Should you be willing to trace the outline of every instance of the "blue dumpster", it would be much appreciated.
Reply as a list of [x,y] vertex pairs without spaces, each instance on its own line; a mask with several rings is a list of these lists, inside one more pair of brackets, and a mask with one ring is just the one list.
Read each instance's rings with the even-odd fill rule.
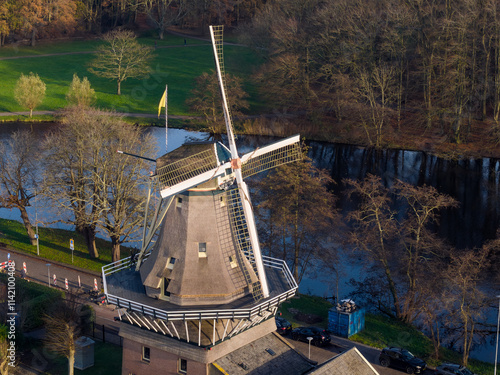
[[365,313],[364,309],[357,307],[354,311],[348,312],[338,311],[336,307],[334,307],[329,310],[328,315],[328,330],[334,334],[334,335],[347,338],[359,332],[364,329],[365,321]]

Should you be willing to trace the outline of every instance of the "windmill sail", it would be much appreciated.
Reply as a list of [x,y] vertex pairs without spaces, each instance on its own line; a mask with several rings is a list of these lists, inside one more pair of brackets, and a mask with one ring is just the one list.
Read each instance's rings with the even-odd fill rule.
[[221,93],[223,103],[224,115],[226,123],[227,134],[232,158],[231,163],[240,192],[242,199],[242,205],[246,220],[251,244],[259,279],[261,284],[262,294],[265,299],[269,296],[269,290],[261,254],[258,237],[247,185],[243,180],[241,169],[241,161],[237,151],[226,93],[224,68],[222,48],[222,40],[223,26],[210,26],[210,31],[214,52],[215,61]]
[[299,135],[296,135],[270,145],[258,149],[246,154],[241,158],[242,164],[242,172],[243,178],[249,177],[261,172],[289,163],[297,161],[302,158],[302,153],[300,145],[300,139]]

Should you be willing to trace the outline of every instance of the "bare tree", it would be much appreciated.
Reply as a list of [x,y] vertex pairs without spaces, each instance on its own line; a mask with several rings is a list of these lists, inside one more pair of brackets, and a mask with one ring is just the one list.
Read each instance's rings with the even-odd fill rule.
[[489,266],[489,252],[484,249],[479,250],[475,249],[470,250],[465,250],[461,251],[455,250],[450,256],[450,265],[443,275],[446,283],[442,299],[446,304],[449,313],[447,321],[445,323],[449,331],[457,337],[462,354],[462,364],[467,365],[468,360],[471,349],[474,343],[474,339],[477,335],[478,328],[485,319],[484,313],[489,306],[487,297],[480,287],[481,283],[486,280],[486,271]]
[[19,105],[26,108],[30,109],[30,119],[32,116],[33,111],[43,100],[45,95],[46,87],[45,83],[43,82],[37,74],[30,72],[28,77],[21,73],[20,77],[16,84],[14,91],[14,96]]
[[81,334],[82,328],[82,323],[79,312],[81,307],[76,301],[74,296],[53,307],[53,310],[50,315],[46,314],[43,318],[46,330],[45,334],[44,343],[50,351],[68,358],[68,375],[74,375],[74,367],[76,347],[75,342]]
[[0,143],[0,208],[17,208],[20,212],[22,221],[32,245],[36,245],[35,233],[31,224],[27,211],[27,207],[30,206],[30,202],[36,195],[36,188],[38,184],[39,174],[39,143],[34,134],[29,131],[17,131],[11,134],[11,138],[4,142]]
[[395,93],[394,87],[395,81],[395,71],[393,67],[386,64],[373,66],[371,71],[365,70],[361,70],[354,81],[356,84],[353,88],[358,97],[365,103],[369,111],[360,111],[359,115],[360,121],[366,133],[369,144],[379,148],[383,147],[383,131],[389,121],[392,112],[391,107]]
[[153,25],[157,31],[160,40],[164,40],[164,34],[167,28],[182,19],[186,12],[186,1],[180,0],[145,0],[144,5],[145,11],[148,17],[148,19]]
[[146,76],[150,71],[150,64],[153,57],[152,48],[148,46],[144,46],[139,43],[132,31],[122,30],[114,30],[105,34],[102,39],[104,43],[98,47],[96,56],[90,64],[89,71],[101,77],[116,80],[117,84],[117,94],[121,95],[121,83],[130,78],[138,78]]
[[441,194],[432,186],[415,186],[398,180],[393,188],[397,195],[407,206],[405,217],[399,221],[400,230],[400,246],[406,251],[400,256],[401,262],[401,276],[405,286],[405,292],[401,297],[402,306],[401,317],[405,322],[413,322],[418,316],[426,294],[433,287],[427,283],[430,278],[428,270],[431,263],[439,262],[447,248],[437,236],[429,230],[429,226],[438,222],[438,215],[441,210],[458,206],[458,202],[454,199],[447,195]]
[[[428,227],[437,221],[439,210],[457,205],[456,201],[450,197],[437,192],[435,188],[427,186],[417,187],[398,181],[391,190],[383,186],[381,178],[373,175],[368,175],[363,181],[345,180],[350,185],[349,196],[359,199],[358,208],[348,214],[348,218],[353,224],[351,242],[357,250],[370,255],[375,264],[371,271],[384,277],[386,288],[390,297],[390,305],[380,304],[382,311],[408,323],[412,323],[422,313],[421,308],[426,295],[433,284],[429,284],[430,275],[427,271],[447,253],[447,248]],[[392,193],[404,201],[402,212],[396,212],[391,209],[393,204]]]
[[262,194],[257,197],[258,206],[259,232],[264,242],[263,249],[276,256],[292,264],[292,271],[295,279],[299,284],[313,260],[324,252],[331,252],[336,250],[331,247],[331,238],[332,228],[340,221],[334,207],[335,199],[329,188],[333,182],[327,173],[314,167],[309,159],[305,161],[293,163],[282,166],[271,172],[268,176],[258,183],[258,191]]
[[[370,255],[381,271],[392,299],[392,307],[397,318],[401,317],[401,310],[399,293],[393,270],[390,263],[393,254],[391,246],[394,242],[397,235],[398,230],[394,212],[390,209],[390,199],[388,189],[383,186],[380,177],[369,175],[362,181],[350,180],[345,180],[345,183],[351,187],[348,193],[348,197],[356,196],[359,197],[359,204],[358,209],[350,212],[347,217],[354,225],[350,240],[357,250],[359,250]],[[387,313],[392,315],[392,311],[391,306],[381,306],[382,310]]]
[[[108,130],[107,150],[104,165],[101,165],[100,173],[94,175],[94,178],[104,193],[101,197],[102,201],[101,206],[108,208],[103,211],[103,215],[98,224],[110,237],[112,244],[112,261],[120,260],[120,245],[130,239],[142,224],[145,205],[147,180],[154,165],[140,157],[150,157],[156,155],[157,151],[153,137],[144,133],[141,129],[125,123],[117,122],[113,128]],[[138,156],[140,158],[119,154],[114,149],[119,149]]]
[[[216,72],[212,70],[209,73],[205,72],[200,76],[196,78],[195,86],[191,92],[191,97],[187,99],[187,104],[195,111],[203,114],[205,122],[212,133],[219,134],[225,130],[223,119],[221,100]],[[230,110],[233,116],[236,117],[242,114],[241,110],[250,108],[247,99],[248,95],[242,88],[242,80],[234,75],[226,74],[226,88],[229,101]]]
[[45,180],[45,193],[64,212],[73,214],[60,220],[75,225],[77,231],[85,236],[89,254],[93,257],[98,257],[98,251],[95,245],[95,238],[98,228],[104,229],[110,236],[113,243],[113,259],[119,259],[120,244],[128,238],[136,227],[138,216],[142,209],[141,183],[145,180],[141,177],[148,175],[144,160],[137,158],[129,158],[117,154],[118,149],[125,148],[140,155],[148,155],[155,154],[151,138],[142,136],[141,131],[133,126],[125,123],[117,116],[94,109],[83,109],[75,107],[65,111],[60,129],[48,137],[45,143],[46,155]]

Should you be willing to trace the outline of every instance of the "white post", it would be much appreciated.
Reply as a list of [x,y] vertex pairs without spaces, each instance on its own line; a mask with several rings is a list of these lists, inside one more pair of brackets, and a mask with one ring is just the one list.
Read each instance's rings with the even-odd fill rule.
[[165,92],[165,129],[166,127],[165,133],[165,137],[166,145],[165,143],[166,148],[165,152],[167,152],[168,142],[168,114],[167,116],[168,108],[167,104],[168,92],[168,85],[166,85]]
[[494,371],[494,375],[497,375],[497,370],[498,354],[499,340],[500,320],[500,295],[496,296],[499,300],[498,314],[497,323],[496,341],[495,360]]
[[310,355],[311,339],[312,341],[313,337],[307,337],[307,339],[309,343],[309,353],[308,358],[310,359],[311,356]]
[[38,227],[37,210],[37,199],[38,201],[37,195],[36,188],[35,191],[35,219],[36,231],[37,249],[37,256],[39,256],[39,242]]

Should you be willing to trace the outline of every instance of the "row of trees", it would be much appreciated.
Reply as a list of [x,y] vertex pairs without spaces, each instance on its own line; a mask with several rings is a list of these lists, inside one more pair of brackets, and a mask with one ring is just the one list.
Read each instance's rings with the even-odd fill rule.
[[160,40],[164,38],[164,33],[169,26],[178,25],[205,30],[208,24],[236,25],[242,21],[249,20],[264,1],[246,0],[235,2],[227,0],[208,1],[200,0],[114,0],[107,1],[99,0],[1,0],[0,5],[0,45],[3,45],[8,37],[14,41],[19,38],[29,38],[31,45],[35,45],[38,38],[51,38],[92,32],[97,34],[121,26],[134,27],[148,27],[155,30]]
[[349,121],[360,126],[365,134],[367,143],[381,148],[384,144],[384,136],[392,124],[402,127],[410,122],[404,120],[410,117],[412,122],[445,131],[451,128],[451,138],[458,143],[467,141],[467,137],[476,120],[486,120],[493,135],[500,141],[500,15],[497,1],[460,0],[453,2],[441,0],[411,1],[402,0],[364,1],[281,0],[267,3],[253,18],[250,25],[242,28],[246,43],[251,44],[266,57],[267,62],[260,76],[261,87],[267,98],[277,108],[307,110],[311,118],[324,119],[323,114],[332,113],[338,121]]
[[473,345],[495,330],[485,324],[485,312],[495,302],[483,292],[485,285],[491,285],[490,262],[500,251],[499,240],[488,243],[480,249],[453,249],[432,231],[438,220],[438,212],[458,205],[455,200],[429,186],[418,187],[399,181],[389,188],[384,186],[380,177],[369,175],[361,180],[344,180],[344,199],[350,199],[354,204],[352,211],[342,215],[335,208],[336,197],[328,190],[334,182],[323,172],[306,162],[282,167],[269,175],[259,183],[258,207],[259,229],[264,251],[291,264],[294,277],[300,283],[304,275],[316,269],[321,262],[328,275],[346,276],[339,258],[346,259],[345,254],[351,255],[353,263],[364,265],[364,272],[350,282],[358,289],[354,296],[360,295],[367,305],[408,324],[416,324],[432,338],[437,359],[442,342],[463,352],[462,362],[466,364]]

